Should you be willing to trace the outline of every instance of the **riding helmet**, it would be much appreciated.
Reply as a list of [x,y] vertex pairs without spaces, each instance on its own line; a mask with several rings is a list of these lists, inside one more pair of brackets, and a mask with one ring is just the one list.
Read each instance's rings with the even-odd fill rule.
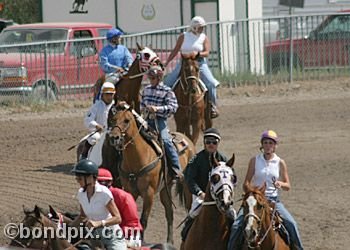
[[75,174],[76,175],[93,175],[97,176],[98,174],[98,167],[93,161],[86,159],[82,159],[84,160],[80,160],[74,167],[71,172]]
[[116,91],[115,90],[115,85],[113,83],[109,82],[104,82],[101,88],[101,89],[102,94],[109,93],[113,93],[113,95]]
[[100,181],[112,181],[113,179],[111,172],[107,169],[103,168],[99,168],[98,171],[98,175],[97,180]]
[[221,140],[221,138],[220,134],[218,130],[214,128],[210,128],[204,131],[204,138],[209,137],[213,137],[219,140]]
[[278,136],[276,132],[272,130],[267,130],[263,132],[261,136],[261,144],[264,138],[265,139],[270,139],[274,141],[276,143],[278,143],[279,138],[278,137]]
[[108,30],[108,31],[106,35],[106,37],[108,41],[112,40],[112,38],[120,36],[124,34],[121,30],[115,28]]

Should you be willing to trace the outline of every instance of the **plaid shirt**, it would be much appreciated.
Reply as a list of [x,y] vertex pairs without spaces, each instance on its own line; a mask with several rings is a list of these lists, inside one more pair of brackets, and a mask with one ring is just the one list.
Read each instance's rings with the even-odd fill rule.
[[150,85],[146,86],[143,91],[142,94],[141,106],[141,110],[146,108],[146,106],[157,106],[158,108],[156,115],[159,117],[167,118],[168,117],[175,113],[178,107],[178,105],[176,97],[174,93],[169,87],[165,85],[162,82],[160,83],[154,87]]

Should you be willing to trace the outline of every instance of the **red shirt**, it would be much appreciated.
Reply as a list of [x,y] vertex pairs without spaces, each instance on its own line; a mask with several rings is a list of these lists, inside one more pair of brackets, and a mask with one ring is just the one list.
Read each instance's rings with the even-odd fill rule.
[[124,233],[127,228],[131,228],[143,230],[143,229],[138,216],[137,205],[132,195],[129,193],[121,189],[113,187],[109,188],[113,196],[116,205],[120,213],[122,220],[120,226]]

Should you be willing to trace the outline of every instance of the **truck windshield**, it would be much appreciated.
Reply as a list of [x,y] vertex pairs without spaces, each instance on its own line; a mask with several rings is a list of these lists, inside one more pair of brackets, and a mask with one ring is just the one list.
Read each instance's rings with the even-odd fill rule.
[[[62,40],[66,40],[68,36],[68,30],[60,29],[12,29],[10,30],[4,30],[0,35],[0,45],[8,45],[28,43],[49,41],[47,42]],[[32,45],[26,46],[12,47],[7,50],[7,52],[17,52],[36,53],[42,50],[45,46],[36,44],[37,45],[30,46]],[[63,53],[64,51],[65,43],[59,42],[53,43],[48,44],[48,47],[51,53]]]

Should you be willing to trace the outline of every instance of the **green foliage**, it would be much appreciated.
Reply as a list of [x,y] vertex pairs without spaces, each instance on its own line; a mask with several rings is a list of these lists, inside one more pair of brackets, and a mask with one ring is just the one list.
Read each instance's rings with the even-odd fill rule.
[[15,22],[19,24],[30,23],[40,22],[42,21],[41,12],[41,1],[43,0],[0,0],[0,4],[3,4],[3,9],[0,13],[0,18],[7,19],[11,19]]

